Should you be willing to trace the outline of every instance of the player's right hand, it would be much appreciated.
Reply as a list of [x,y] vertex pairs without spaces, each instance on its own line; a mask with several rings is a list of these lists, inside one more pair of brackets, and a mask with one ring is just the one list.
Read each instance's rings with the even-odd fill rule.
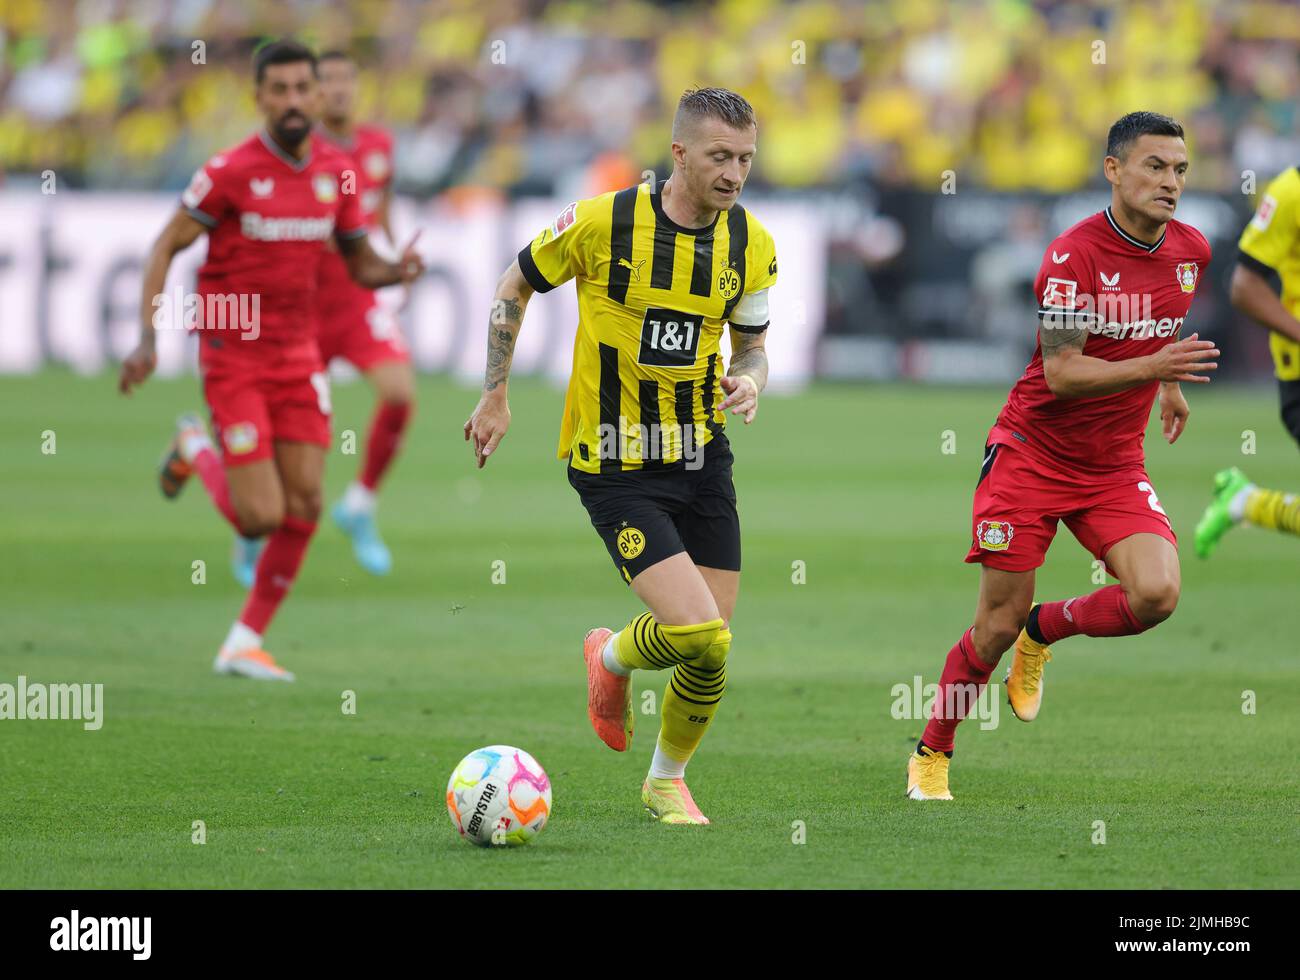
[[132,387],[142,384],[154,371],[157,361],[156,349],[153,344],[141,342],[122,362],[119,380],[119,391],[125,395],[130,395]]
[[466,442],[472,440],[478,469],[485,465],[488,456],[494,452],[509,427],[510,419],[510,411],[505,396],[496,397],[484,393],[470,418],[464,425],[464,434]]
[[1211,379],[1204,373],[1217,370],[1220,351],[1212,341],[1199,340],[1199,334],[1194,333],[1190,337],[1168,344],[1151,357],[1154,378],[1162,382],[1181,382],[1208,383]]

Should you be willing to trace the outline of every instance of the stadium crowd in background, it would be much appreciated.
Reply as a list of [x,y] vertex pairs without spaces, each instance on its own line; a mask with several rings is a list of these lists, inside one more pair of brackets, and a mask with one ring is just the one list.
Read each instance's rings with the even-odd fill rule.
[[727,0],[721,3],[569,2],[450,0],[255,3],[238,0],[8,0],[0,8],[0,179],[12,184],[53,169],[72,186],[179,189],[208,155],[242,137],[256,123],[246,66],[259,39],[292,33],[322,48],[348,47],[362,64],[361,113],[394,129],[398,189],[423,195],[466,183],[521,192],[562,193],[634,181],[643,167],[661,164],[663,125],[684,85],[718,83],[745,91],[763,124],[753,183],[799,189],[864,178],[879,186],[933,189],[950,167],[986,188],[1059,192],[1100,183],[1094,148],[1120,107],[1153,106],[1185,121],[1193,160],[1188,188],[1226,189],[1248,168],[1269,176],[1300,160],[1299,7],[1283,2],[1003,0],[970,0],[956,16],[943,6],[909,0]]

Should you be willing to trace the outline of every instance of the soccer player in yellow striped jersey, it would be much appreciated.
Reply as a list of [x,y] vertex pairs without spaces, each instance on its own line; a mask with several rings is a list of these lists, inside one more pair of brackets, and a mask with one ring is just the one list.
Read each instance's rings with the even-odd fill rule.
[[[1279,388],[1282,420],[1291,434],[1300,443],[1300,168],[1292,168],[1277,176],[1267,187],[1252,219],[1240,236],[1238,260],[1231,282],[1230,296],[1233,306],[1267,329]],[[1241,522],[1300,535],[1300,495],[1257,487],[1237,466],[1216,473],[1214,497],[1196,527],[1194,540],[1198,556],[1208,557],[1228,530]]]
[[[506,392],[513,349],[529,297],[576,279],[580,316],[558,447],[568,475],[620,574],[648,608],[619,631],[593,628],[584,639],[590,721],[601,739],[614,750],[626,751],[632,735],[631,673],[635,669],[665,670],[670,674],[661,708],[661,727],[641,800],[652,816],[665,823],[708,824],[685,785],[685,770],[721,703],[740,573],[740,540],[730,447],[724,431],[727,410],[753,421],[767,376],[768,291],[777,278],[773,238],[738,201],[755,152],[757,128],[752,106],[741,96],[723,88],[687,90],[673,118],[671,177],[571,204],[521,252],[498,283],[489,326],[488,365],[482,398],[464,428],[480,467],[495,452],[510,423]],[[719,346],[724,323],[729,326],[732,357],[725,366]]]

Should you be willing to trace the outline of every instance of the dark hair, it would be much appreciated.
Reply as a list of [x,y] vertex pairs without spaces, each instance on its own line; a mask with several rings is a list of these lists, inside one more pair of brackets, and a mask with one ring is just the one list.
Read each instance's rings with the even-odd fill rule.
[[1170,117],[1162,114],[1146,111],[1130,112],[1115,122],[1109,130],[1106,154],[1121,159],[1126,156],[1132,143],[1140,136],[1146,135],[1170,136],[1184,138],[1184,131],[1180,124]]
[[327,61],[343,61],[355,64],[355,60],[347,51],[340,49],[330,49],[320,54],[317,58],[317,63],[323,63]]
[[255,80],[259,85],[263,80],[268,66],[305,62],[310,64],[313,76],[317,75],[317,58],[310,48],[296,41],[283,39],[269,42],[258,48],[254,55],[254,64]]
[[745,129],[757,126],[753,108],[745,98],[737,93],[724,88],[710,87],[687,89],[680,98],[673,123],[673,138],[677,140],[684,124],[706,117],[717,119],[736,129]]

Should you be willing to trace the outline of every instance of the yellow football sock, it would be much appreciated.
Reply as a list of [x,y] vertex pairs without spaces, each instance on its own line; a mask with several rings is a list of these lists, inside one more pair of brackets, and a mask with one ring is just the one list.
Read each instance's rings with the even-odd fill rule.
[[731,632],[725,628],[718,631],[705,654],[694,662],[678,664],[674,669],[664,693],[658,747],[666,755],[679,762],[688,762],[706,733],[717,711],[725,689],[725,662],[732,638]]
[[625,668],[659,670],[672,668],[682,663],[698,660],[707,653],[724,622],[721,618],[694,625],[669,626],[658,624],[651,613],[647,612],[634,617],[627,626],[616,635],[614,648],[617,659]]
[[1260,527],[1284,531],[1294,534],[1300,534],[1300,498],[1293,494],[1288,494],[1277,491],[1255,488],[1248,496],[1245,503],[1244,517],[1246,521]]

